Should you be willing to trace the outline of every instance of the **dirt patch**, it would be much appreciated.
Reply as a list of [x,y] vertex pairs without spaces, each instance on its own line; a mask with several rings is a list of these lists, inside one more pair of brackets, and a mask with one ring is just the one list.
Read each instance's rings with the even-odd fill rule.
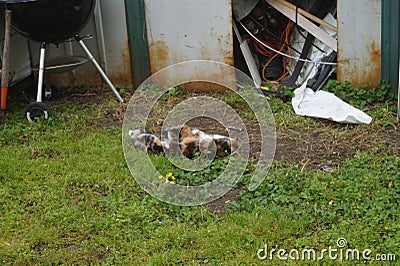
[[[361,126],[353,125],[346,125],[324,120],[315,119],[316,123],[311,126],[300,128],[285,124],[277,126],[276,135],[276,148],[274,161],[288,160],[315,169],[325,166],[336,168],[341,166],[346,158],[352,158],[358,151],[375,150],[390,150],[395,154],[400,156],[400,137],[399,124],[378,128],[372,125]],[[78,87],[70,89],[59,89],[53,96],[53,102],[57,105],[79,105],[83,108],[88,107],[98,106],[98,118],[93,120],[93,126],[101,128],[118,127],[122,125],[124,112],[132,94],[124,94],[125,103],[121,105],[114,99],[112,94],[105,88]],[[203,95],[198,93],[185,94],[176,96],[164,101],[160,100],[150,116],[147,129],[157,135],[161,130],[163,120],[170,110],[183,100],[195,96]],[[191,127],[200,129],[208,133],[228,135],[228,131],[218,121],[205,117],[198,117],[187,122]],[[249,137],[251,150],[250,155],[252,159],[257,160],[260,153],[260,145],[261,139],[258,126],[252,119],[245,123]],[[239,108],[238,112],[247,112]]]
[[320,121],[315,127],[304,130],[300,129],[295,132],[290,130],[282,129],[277,129],[277,145],[275,157],[276,160],[288,159],[296,161],[302,165],[306,164],[313,169],[325,166],[336,168],[342,166],[343,162],[346,158],[351,158],[358,152],[381,149],[383,151],[391,150],[394,154],[399,155],[400,139],[399,131],[393,128],[383,128],[378,131],[374,128],[369,126],[351,126],[351,129],[346,125],[342,125],[332,122]]
[[226,213],[226,207],[230,202],[240,200],[240,193],[243,188],[240,187],[233,190],[231,190],[221,197],[207,204],[207,205],[211,211],[217,213],[218,215],[222,215]]
[[[400,157],[400,138],[399,123],[387,126],[372,125],[345,125],[323,120],[314,119],[315,123],[291,125],[292,121],[278,123],[276,133],[276,149],[274,161],[289,161],[312,170],[319,169],[323,167],[337,168],[343,165],[344,160],[354,157],[358,152],[369,151],[375,154],[392,154]],[[93,121],[93,126],[98,128],[121,127],[125,110],[132,94],[124,94],[126,103],[121,105],[106,88],[80,87],[77,88],[60,90],[54,94],[52,102],[59,107],[78,105],[91,111],[97,110],[98,115]],[[166,100],[160,100],[148,121],[148,130],[158,135],[161,130],[163,120],[170,110],[180,102],[190,97],[199,95],[186,93]],[[198,117],[187,122],[191,127],[199,129],[209,133],[228,135],[228,131],[218,121],[205,117]],[[245,124],[249,136],[251,149],[250,156],[256,161],[260,153],[260,144],[261,140],[258,125],[250,118]],[[228,193],[219,199],[208,204],[210,210],[224,212],[226,204],[233,200],[239,199],[241,187]],[[242,113],[247,111],[239,109]]]

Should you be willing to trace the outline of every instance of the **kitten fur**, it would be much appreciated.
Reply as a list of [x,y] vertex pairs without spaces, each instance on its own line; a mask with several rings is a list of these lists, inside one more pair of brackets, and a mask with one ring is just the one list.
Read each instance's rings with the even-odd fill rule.
[[[202,151],[202,156],[204,152],[208,158],[213,157],[213,151],[216,150],[216,155],[220,157],[224,157],[236,151],[239,147],[238,143],[238,139],[216,134],[208,134],[198,129],[191,129],[191,137],[198,138],[198,143],[199,147],[196,149],[191,149],[195,152]],[[190,140],[191,139],[186,140],[186,145]],[[190,154],[191,158],[195,154]],[[185,154],[188,154],[187,150]]]
[[217,146],[217,156],[222,157],[226,156],[235,152],[239,147],[238,139],[220,135],[216,134],[213,134],[212,137],[215,142]]
[[[164,145],[164,147],[167,151],[172,152],[176,154],[178,153],[178,150],[174,150],[177,149],[181,146],[181,141],[185,138],[192,136],[191,129],[186,125],[181,126],[183,127],[171,127],[163,129],[161,133],[161,137],[163,141]],[[189,140],[186,141],[189,143]]]
[[181,151],[183,155],[190,159],[193,159],[194,155],[199,151],[199,138],[192,136],[188,137],[186,137],[182,139],[182,140],[179,144]]
[[172,152],[178,155],[178,150],[172,150],[175,149],[180,149],[183,155],[190,159],[194,158],[196,153],[201,152],[201,158],[213,159],[215,154],[220,157],[224,157],[235,152],[239,148],[238,139],[216,134],[208,134],[198,129],[192,129],[186,124],[181,127],[172,127],[163,129],[161,133],[162,141],[156,136],[142,129],[130,130],[128,133],[131,138],[132,144],[137,148],[155,153],[159,153],[164,151]]
[[128,133],[131,138],[131,141],[134,147],[137,148],[141,149],[145,151],[150,151],[154,153],[159,153],[163,152],[163,146],[164,146],[160,139],[156,136],[150,133],[149,133],[142,129],[138,129],[134,130],[130,130]]

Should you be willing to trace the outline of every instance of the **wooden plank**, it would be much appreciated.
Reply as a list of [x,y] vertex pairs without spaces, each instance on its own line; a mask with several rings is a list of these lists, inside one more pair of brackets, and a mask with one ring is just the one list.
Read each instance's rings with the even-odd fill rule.
[[12,10],[5,10],[5,27],[4,44],[2,61],[3,65],[2,66],[1,77],[0,100],[0,124],[3,124],[5,115],[8,88],[10,81],[9,69],[10,61],[9,62],[10,48],[11,22]]
[[[327,28],[335,32],[338,32],[337,27],[328,23],[327,22],[300,8],[297,8],[298,12],[298,13],[311,20],[318,24],[322,25]],[[274,0],[286,6],[295,11],[296,11],[296,6],[284,0]]]
[[[337,40],[328,34],[317,26],[311,22],[301,14],[297,14],[297,21],[299,26],[306,30],[311,34],[324,43],[336,52],[337,52]],[[281,3],[276,0],[264,0],[284,15],[294,22],[296,21],[296,12],[288,7]]]
[[247,41],[242,39],[236,24],[235,20],[232,21],[233,25],[233,29],[236,36],[240,45],[241,50],[247,65],[253,80],[256,87],[256,88],[260,88],[261,84],[262,84],[262,80],[259,73],[256,65],[255,60],[248,45]]

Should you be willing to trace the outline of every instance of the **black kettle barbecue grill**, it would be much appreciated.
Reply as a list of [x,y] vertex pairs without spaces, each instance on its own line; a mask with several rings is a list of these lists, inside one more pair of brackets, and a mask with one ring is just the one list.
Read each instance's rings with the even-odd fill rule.
[[94,65],[117,97],[121,103],[123,100],[100,66],[94,58],[78,34],[88,22],[93,12],[96,0],[0,0],[0,2],[5,4],[5,8],[12,11],[12,25],[15,30],[28,38],[41,43],[41,47],[39,67],[37,101],[30,104],[26,111],[26,118],[30,121],[34,121],[35,117],[43,116],[46,120],[50,115],[50,110],[42,101],[42,95],[43,79],[45,68],[45,56],[46,44],[50,43],[59,44],[73,37],[78,42],[86,54],[88,58]]

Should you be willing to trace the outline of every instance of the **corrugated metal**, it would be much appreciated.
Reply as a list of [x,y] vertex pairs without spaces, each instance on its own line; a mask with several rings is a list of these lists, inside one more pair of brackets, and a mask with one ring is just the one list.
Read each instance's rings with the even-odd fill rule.
[[127,19],[129,41],[131,57],[131,63],[133,86],[137,87],[151,75],[150,71],[148,47],[147,32],[145,17],[144,4],[144,0],[125,0],[126,15]]
[[381,79],[381,0],[337,0],[338,30],[338,80],[343,81],[347,80],[355,84],[364,84],[367,82],[375,83],[376,81]]
[[[231,1],[221,0],[212,1],[202,0],[145,0],[145,7],[151,72],[154,73],[168,66],[181,62],[191,60],[211,60],[225,63],[230,65],[234,65],[233,46],[232,21]],[[180,73],[174,73],[174,75],[180,75]]]
[[400,4],[398,0],[382,0],[382,67],[382,78],[390,81],[392,87],[392,91],[396,92],[398,88],[398,78],[399,72],[398,68],[399,60],[399,46],[400,42],[399,38],[400,14]]

